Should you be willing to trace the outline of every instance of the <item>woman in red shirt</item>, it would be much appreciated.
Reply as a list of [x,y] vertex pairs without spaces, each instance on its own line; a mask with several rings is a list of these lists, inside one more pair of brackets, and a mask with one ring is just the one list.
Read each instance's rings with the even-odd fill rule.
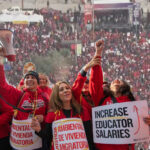
[[49,101],[52,90],[49,86],[50,86],[50,82],[48,76],[43,73],[39,73],[39,87],[42,91],[43,94]]
[[59,82],[58,82],[54,85],[50,100],[51,112],[48,113],[45,121],[46,123],[45,129],[41,131],[41,127],[37,119],[35,118],[33,118],[31,126],[36,132],[40,137],[47,137],[47,145],[49,149],[51,146],[51,150],[55,149],[54,148],[53,142],[52,137],[53,139],[52,123],[58,120],[66,118],[81,118],[83,124],[87,139],[89,147],[90,150],[95,150],[92,137],[92,133],[91,122],[89,114],[86,108],[85,107],[81,107],[81,105],[77,103],[77,102],[72,94],[72,91],[70,86],[67,82],[61,81]]

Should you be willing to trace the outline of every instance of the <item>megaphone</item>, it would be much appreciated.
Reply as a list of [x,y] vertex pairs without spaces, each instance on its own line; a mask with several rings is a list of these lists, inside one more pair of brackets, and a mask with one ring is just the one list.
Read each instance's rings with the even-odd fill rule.
[[13,32],[7,29],[0,29],[0,55],[5,57],[10,61],[14,61],[16,60],[16,56],[13,46]]

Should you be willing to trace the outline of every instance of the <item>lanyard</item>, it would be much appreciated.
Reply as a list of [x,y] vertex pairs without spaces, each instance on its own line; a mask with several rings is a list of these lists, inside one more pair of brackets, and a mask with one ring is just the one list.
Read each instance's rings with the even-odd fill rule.
[[3,101],[14,109],[14,113],[15,111],[19,111],[27,113],[31,112],[31,110],[25,110],[18,107],[21,101],[24,96],[25,92],[19,101],[19,104],[16,106],[15,106],[8,102],[0,95],[0,99],[4,100]]
[[35,114],[37,106],[37,90],[34,97],[34,99],[32,101],[32,107],[33,111],[32,115],[35,116]]
[[[62,115],[61,114],[62,112],[63,116],[63,117],[67,118],[67,117],[63,111],[64,110],[56,110],[55,113],[55,117],[54,121],[56,121],[58,116]],[[73,118],[73,110],[71,108],[71,113],[69,118]],[[81,118],[81,115],[79,114],[78,113],[78,117]],[[77,117],[77,116],[76,115],[76,117]]]

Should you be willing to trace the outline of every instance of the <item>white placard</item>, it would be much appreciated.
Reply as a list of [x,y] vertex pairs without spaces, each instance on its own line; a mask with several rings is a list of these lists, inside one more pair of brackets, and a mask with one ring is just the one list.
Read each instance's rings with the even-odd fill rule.
[[42,139],[38,136],[36,135],[34,130],[30,127],[32,119],[22,120],[16,120],[13,118],[11,129],[10,142],[11,146],[15,149],[20,150],[31,150],[39,148],[43,147],[42,146]]
[[83,124],[81,119],[79,118],[69,118],[67,119],[61,119],[53,122],[53,136],[54,146],[55,150],[64,150],[62,149],[69,150],[89,150],[89,148],[85,132]]
[[141,142],[149,140],[150,136],[149,130],[149,126],[143,121],[143,118],[148,116],[148,105],[146,100],[141,100],[143,101],[126,102],[122,103],[118,103],[110,105],[100,106],[93,108],[92,109],[92,116],[94,143],[113,144],[128,144]]

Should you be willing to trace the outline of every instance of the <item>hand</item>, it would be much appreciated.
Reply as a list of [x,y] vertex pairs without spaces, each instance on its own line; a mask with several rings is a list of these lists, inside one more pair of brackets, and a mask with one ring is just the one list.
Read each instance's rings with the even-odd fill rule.
[[40,132],[41,131],[41,127],[39,122],[36,118],[32,118],[31,127],[31,128],[37,132]]
[[44,116],[42,115],[36,115],[35,118],[40,122],[38,123],[42,123],[44,120]]
[[144,117],[144,122],[149,125],[150,125],[150,116],[146,117]]
[[102,55],[102,51],[104,47],[104,41],[102,40],[98,40],[96,43],[96,51],[95,56],[101,56]]
[[92,60],[83,67],[84,71],[86,71],[86,72],[91,68],[94,66],[102,64],[101,63],[101,58],[95,56]]

